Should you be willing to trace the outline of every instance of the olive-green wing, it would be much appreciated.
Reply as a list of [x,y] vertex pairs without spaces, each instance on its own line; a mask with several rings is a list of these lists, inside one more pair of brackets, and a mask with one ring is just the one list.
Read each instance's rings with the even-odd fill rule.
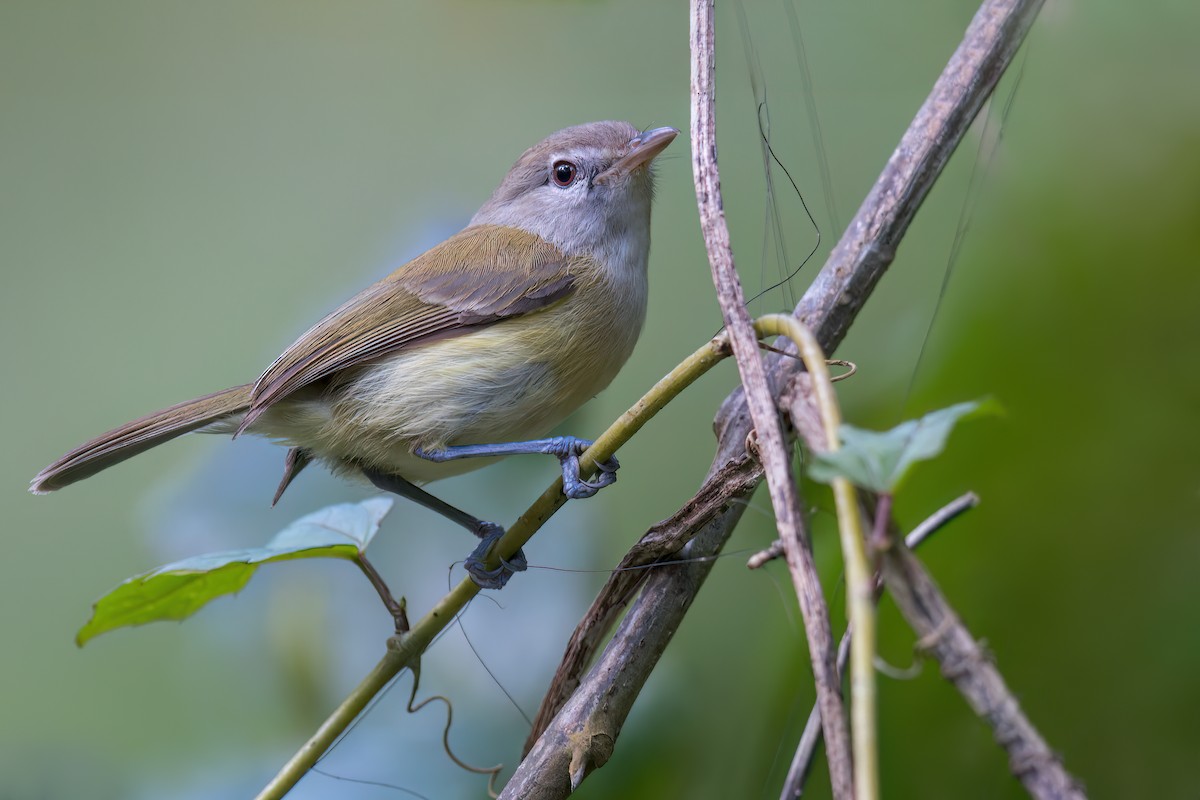
[[383,357],[434,337],[454,335],[543,308],[569,295],[575,285],[569,262],[558,249],[533,234],[504,226],[484,225],[469,228],[423,254],[346,302],[300,337],[267,369],[254,386],[249,410],[238,431],[245,430],[269,406],[300,389],[344,369]]

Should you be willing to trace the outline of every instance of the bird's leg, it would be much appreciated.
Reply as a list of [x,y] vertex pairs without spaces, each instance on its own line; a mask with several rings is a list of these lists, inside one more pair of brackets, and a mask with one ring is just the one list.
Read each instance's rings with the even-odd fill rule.
[[504,529],[495,523],[479,519],[441,500],[400,476],[363,468],[364,475],[377,487],[413,501],[466,528],[481,539],[480,543],[465,560],[465,568],[472,578],[481,588],[502,589],[514,572],[523,571],[528,567],[523,551],[518,550],[510,560],[501,559],[500,566],[493,570],[488,570],[485,565],[487,557],[492,547],[504,534]]
[[592,496],[600,489],[615,482],[619,463],[614,456],[597,464],[598,474],[592,482],[580,478],[579,456],[592,445],[593,441],[569,436],[559,436],[550,438],[520,442],[449,446],[439,450],[427,451],[417,447],[413,454],[436,463],[463,458],[516,455],[521,454],[550,454],[558,458],[562,471],[564,495],[572,499],[579,499]]

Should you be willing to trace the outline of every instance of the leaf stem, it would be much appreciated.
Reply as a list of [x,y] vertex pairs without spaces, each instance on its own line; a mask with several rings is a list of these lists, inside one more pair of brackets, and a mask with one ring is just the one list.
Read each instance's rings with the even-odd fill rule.
[[378,593],[384,605],[395,621],[395,630],[397,634],[407,633],[410,629],[404,602],[395,599],[385,581],[369,560],[364,552],[360,551],[353,559]]
[[877,495],[877,500],[869,549],[876,553],[881,551],[890,545],[889,526],[891,519],[893,500],[893,495],[888,492],[882,492]]

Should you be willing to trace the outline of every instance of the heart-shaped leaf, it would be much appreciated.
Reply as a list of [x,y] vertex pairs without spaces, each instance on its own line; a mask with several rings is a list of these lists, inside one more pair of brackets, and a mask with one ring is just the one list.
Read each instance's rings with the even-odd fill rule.
[[183,620],[217,597],[239,591],[262,564],[302,558],[329,557],[352,559],[364,551],[378,530],[380,524],[393,505],[392,498],[378,497],[355,504],[342,504],[326,507],[295,521],[281,531],[265,546],[201,555],[168,564],[126,580],[94,603],[92,617],[76,634],[76,644],[81,646],[99,634],[121,627],[138,625],[160,620]]
[[859,487],[879,493],[893,493],[907,476],[917,461],[930,459],[942,453],[950,433],[959,421],[983,415],[1000,413],[1000,405],[991,399],[962,403],[932,412],[916,420],[907,421],[887,431],[871,431],[844,424],[838,428],[842,446],[837,452],[815,453],[808,473],[815,480],[828,484],[834,477],[845,477]]

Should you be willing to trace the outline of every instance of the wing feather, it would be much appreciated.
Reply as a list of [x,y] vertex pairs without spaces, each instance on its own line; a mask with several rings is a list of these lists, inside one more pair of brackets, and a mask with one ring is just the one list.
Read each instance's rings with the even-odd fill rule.
[[243,431],[270,406],[298,390],[345,369],[389,355],[436,336],[456,335],[505,319],[537,311],[566,297],[574,288],[575,278],[570,263],[557,248],[532,234],[513,228],[482,224],[467,229],[420,256],[343,304],[300,337],[267,369],[253,387],[250,408],[238,431]]

